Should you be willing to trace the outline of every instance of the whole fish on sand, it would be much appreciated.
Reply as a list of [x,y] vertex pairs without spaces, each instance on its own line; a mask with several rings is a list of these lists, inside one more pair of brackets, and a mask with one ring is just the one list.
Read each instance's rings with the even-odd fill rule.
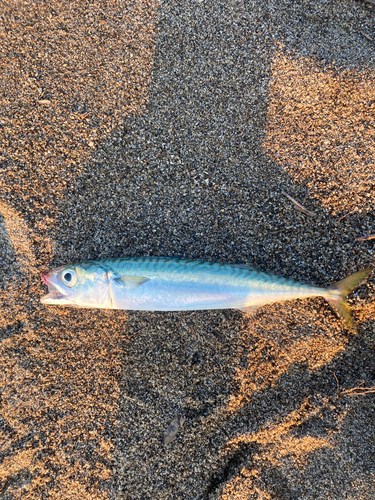
[[325,298],[343,319],[350,330],[354,325],[350,308],[345,297],[363,280],[372,272],[371,268],[360,271],[326,288],[320,288],[257,270],[244,265],[235,265],[157,257],[136,257],[90,261],[59,267],[41,275],[50,292],[40,300],[44,304],[89,308],[161,311],[205,310],[210,309],[240,309],[247,312],[252,312],[262,305],[281,301],[320,296]]

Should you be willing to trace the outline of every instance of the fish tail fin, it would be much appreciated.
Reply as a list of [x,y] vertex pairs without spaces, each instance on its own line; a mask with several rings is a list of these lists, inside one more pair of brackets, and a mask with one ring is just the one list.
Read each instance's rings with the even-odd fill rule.
[[355,330],[355,323],[353,318],[351,309],[347,301],[347,295],[351,293],[358,285],[362,281],[372,272],[373,268],[368,268],[353,274],[342,280],[329,286],[328,289],[331,292],[326,297],[327,300],[333,308],[344,321],[348,329],[351,331]]

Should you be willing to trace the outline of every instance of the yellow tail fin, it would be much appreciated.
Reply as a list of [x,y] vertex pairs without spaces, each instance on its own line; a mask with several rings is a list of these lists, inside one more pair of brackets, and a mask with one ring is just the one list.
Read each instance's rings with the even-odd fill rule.
[[373,268],[368,268],[358,272],[328,287],[329,290],[336,293],[326,297],[331,306],[336,310],[339,316],[344,320],[346,325],[349,330],[355,330],[355,325],[350,307],[346,299],[348,294],[350,294],[358,285],[362,281],[372,272]]

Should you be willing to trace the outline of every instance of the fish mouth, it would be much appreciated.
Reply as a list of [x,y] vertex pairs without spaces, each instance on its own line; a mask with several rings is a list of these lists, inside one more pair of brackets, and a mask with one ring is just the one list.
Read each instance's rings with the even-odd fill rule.
[[48,288],[48,293],[41,298],[40,301],[43,304],[69,305],[73,303],[68,299],[67,295],[65,295],[60,291],[57,288],[51,281],[51,277],[50,273],[45,273],[41,276],[42,280]]

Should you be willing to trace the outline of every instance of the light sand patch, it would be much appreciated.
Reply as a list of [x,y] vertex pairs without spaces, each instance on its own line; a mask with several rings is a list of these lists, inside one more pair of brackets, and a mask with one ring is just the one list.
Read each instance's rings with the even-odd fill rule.
[[[228,406],[230,412],[236,411],[256,392],[276,384],[282,375],[286,374],[291,368],[293,364],[303,363],[312,371],[316,370],[330,361],[340,352],[344,350],[347,340],[341,333],[336,323],[319,331],[319,318],[316,310],[307,308],[303,310],[297,308],[293,309],[293,318],[287,310],[287,306],[279,305],[271,307],[278,309],[285,307],[285,317],[281,318],[275,315],[256,317],[253,324],[249,323],[249,328],[245,330],[243,338],[244,344],[244,354],[246,358],[246,367],[237,369],[236,378],[239,389],[237,394],[231,396]],[[288,318],[292,319],[293,324],[299,324],[307,329],[302,336],[298,331],[293,331],[288,324]]]
[[[100,484],[110,480],[112,474],[110,466],[113,446],[105,431],[107,426],[115,426],[115,418],[120,392],[119,381],[121,370],[121,345],[125,340],[124,334],[126,317],[111,311],[71,314],[54,314],[51,309],[45,312],[44,325],[48,332],[30,330],[24,333],[5,340],[0,344],[0,386],[2,393],[2,416],[7,425],[9,439],[2,444],[1,451],[10,458],[0,465],[0,486],[8,485],[6,491],[18,498],[40,499],[40,491],[50,491],[54,498],[107,498],[100,490]],[[22,439],[26,448],[18,449],[17,444]],[[21,475],[26,478],[22,484]],[[116,323],[111,323],[116,315]],[[88,458],[88,445],[91,451]]]
[[280,458],[288,455],[294,456],[299,459],[305,455],[319,448],[330,446],[329,440],[324,438],[314,438],[310,436],[306,436],[302,438],[296,438],[290,434],[291,429],[300,425],[307,419],[319,414],[321,407],[311,407],[308,397],[297,410],[293,411],[283,420],[278,424],[270,424],[264,427],[257,432],[252,434],[238,436],[234,439],[228,442],[227,446],[238,446],[239,443],[249,443],[256,442],[262,445],[272,445],[268,453],[262,455],[275,464],[278,464]]
[[[0,90],[3,95],[0,112],[0,141],[2,148],[0,159],[6,167],[0,182],[3,191],[20,198],[45,215],[38,223],[47,227],[55,224],[54,211],[59,201],[72,187],[76,179],[100,142],[130,115],[142,113],[147,103],[154,50],[155,15],[160,1],[139,1],[131,3],[120,1],[104,3],[57,0],[53,4],[12,1],[3,6],[0,33],[4,31],[1,41],[4,56],[0,62]],[[8,30],[7,25],[12,22],[16,23],[15,29]]]
[[[279,423],[270,423],[257,432],[239,436],[227,443],[226,452],[232,448],[236,448],[240,445],[254,443],[261,445],[261,452],[253,456],[254,462],[259,464],[260,469],[242,469],[239,475],[227,483],[220,498],[226,500],[241,498],[250,498],[269,499],[274,498],[268,492],[260,489],[256,482],[261,472],[262,466],[266,462],[273,466],[282,466],[285,458],[291,459],[297,467],[302,467],[309,455],[319,449],[332,446],[329,438],[306,436],[300,438],[293,436],[292,431],[308,419],[320,414],[322,406],[311,407],[310,403],[307,398],[298,409],[292,412],[283,420]],[[327,404],[326,400],[323,405]]]
[[373,206],[375,183],[375,74],[369,71],[362,72],[334,67],[324,68],[316,61],[280,50],[275,53],[272,69],[272,79],[270,84],[267,123],[263,145],[265,152],[299,183],[304,183],[322,205],[334,214],[343,214],[353,209],[362,210],[371,210]]
[[6,235],[16,254],[18,263],[22,271],[26,274],[35,274],[37,271],[35,267],[35,258],[32,247],[31,239],[32,233],[23,219],[11,206],[3,201],[0,201],[0,213],[4,220]]

